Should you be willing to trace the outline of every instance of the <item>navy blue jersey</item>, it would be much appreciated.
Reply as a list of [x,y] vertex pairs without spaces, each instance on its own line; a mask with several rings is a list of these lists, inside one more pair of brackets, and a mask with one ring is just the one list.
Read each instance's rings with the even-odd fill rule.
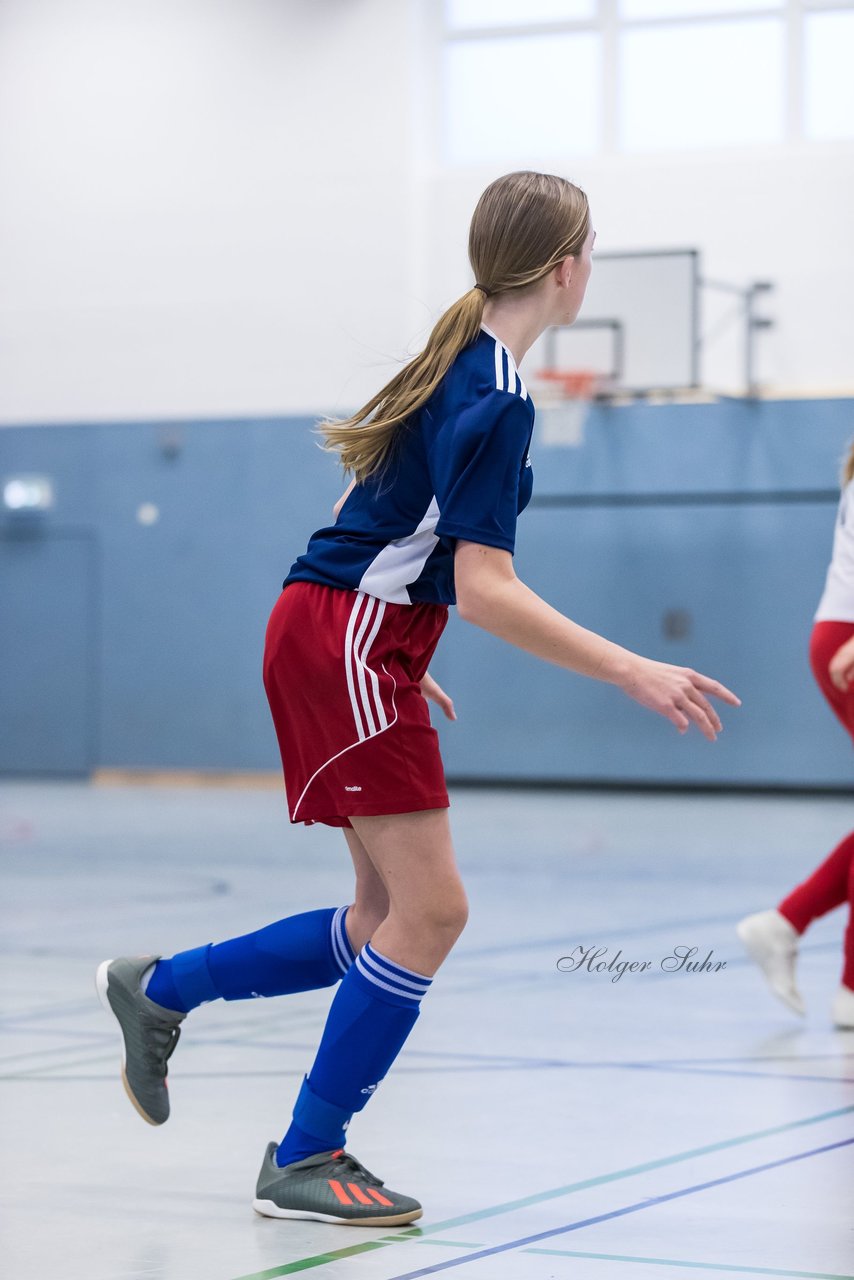
[[305,553],[296,560],[282,586],[299,579],[366,593],[393,603],[456,603],[452,561],[457,538],[514,551],[517,516],[531,500],[532,478],[529,451],[535,411],[509,349],[484,325],[477,339],[458,356],[434,394],[400,430],[390,467],[381,480],[372,477],[354,487],[340,510],[337,521],[313,533]]

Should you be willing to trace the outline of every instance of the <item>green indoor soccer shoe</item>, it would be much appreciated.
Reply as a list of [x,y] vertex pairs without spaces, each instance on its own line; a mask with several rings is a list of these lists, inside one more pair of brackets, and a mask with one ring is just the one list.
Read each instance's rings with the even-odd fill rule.
[[275,1160],[278,1143],[272,1142],[268,1145],[258,1182],[253,1207],[257,1213],[269,1217],[313,1220],[348,1225],[385,1227],[409,1223],[422,1216],[422,1206],[415,1199],[389,1190],[354,1157],[342,1149],[321,1153],[279,1168]]
[[186,1014],[164,1008],[150,1000],[141,990],[140,981],[143,974],[158,958],[153,956],[131,957],[102,962],[97,971],[96,988],[103,1007],[116,1019],[122,1036],[122,1078],[127,1095],[142,1118],[152,1125],[162,1125],[169,1117],[170,1107],[166,1080],[168,1059],[174,1050],[180,1035],[179,1023],[185,1019]]

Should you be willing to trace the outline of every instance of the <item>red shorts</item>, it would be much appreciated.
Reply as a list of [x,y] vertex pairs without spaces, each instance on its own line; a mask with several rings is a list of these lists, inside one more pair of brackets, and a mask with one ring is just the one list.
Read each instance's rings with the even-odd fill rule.
[[420,684],[448,618],[447,606],[427,603],[404,605],[385,602],[362,592],[339,589],[311,582],[295,581],[286,585],[271,613],[266,632],[263,677],[280,748],[291,822],[350,827],[349,815],[381,815],[449,807],[439,743]]
[[841,646],[854,635],[854,622],[823,620],[813,624],[810,640],[810,662],[814,676],[832,709],[854,740],[854,684],[849,684],[847,691],[840,690],[832,683],[829,673],[830,661]]

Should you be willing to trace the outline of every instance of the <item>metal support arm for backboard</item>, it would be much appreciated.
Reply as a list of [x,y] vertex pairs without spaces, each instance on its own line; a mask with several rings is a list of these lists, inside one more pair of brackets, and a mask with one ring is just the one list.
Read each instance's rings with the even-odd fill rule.
[[[599,255],[588,285],[584,315],[568,326],[556,326],[546,331],[542,353],[543,366],[554,371],[596,371],[600,396],[613,393],[637,396],[685,391],[703,392],[705,382],[702,367],[708,356],[711,339],[720,332],[720,323],[710,332],[701,333],[704,290],[721,291],[737,298],[736,306],[724,318],[727,327],[736,323],[743,354],[743,396],[758,397],[759,391],[756,369],[757,332],[775,323],[760,313],[760,296],[775,287],[769,281],[755,281],[745,286],[703,278],[699,249],[646,250]],[[568,335],[578,331],[602,331],[610,336],[609,368],[606,373],[604,359],[590,359],[590,340],[573,343]]]
[[702,279],[700,283],[702,287],[729,293],[742,299],[744,307],[744,380],[747,397],[756,397],[759,392],[755,371],[755,338],[758,330],[771,328],[775,323],[771,318],[756,315],[756,304],[760,295],[769,293],[774,287],[773,282],[763,281],[753,282],[745,288],[724,282]]

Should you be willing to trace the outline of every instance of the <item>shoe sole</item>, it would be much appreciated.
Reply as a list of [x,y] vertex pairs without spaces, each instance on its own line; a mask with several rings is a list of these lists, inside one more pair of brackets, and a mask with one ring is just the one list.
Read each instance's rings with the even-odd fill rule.
[[750,957],[757,965],[761,971],[770,991],[793,1012],[799,1016],[805,1016],[804,1009],[792,1003],[789,998],[774,986],[765,966],[766,953],[761,942],[754,937],[751,929],[739,923],[736,927],[736,934]]
[[121,1045],[121,1079],[128,1098],[137,1112],[145,1122],[155,1127],[159,1127],[161,1123],[151,1118],[142,1107],[131,1089],[126,1073],[126,1048],[124,1034],[119,1020],[109,1001],[108,990],[108,975],[109,967],[113,962],[112,958],[101,963],[96,971],[95,984],[97,993],[100,1001],[105,1010],[114,1021],[119,1033]]
[[416,1210],[394,1215],[366,1218],[349,1218],[307,1210],[283,1209],[270,1200],[256,1198],[253,1202],[253,1208],[259,1215],[272,1218],[311,1220],[350,1226],[369,1226],[386,1227],[406,1224],[423,1216],[423,1209]]

